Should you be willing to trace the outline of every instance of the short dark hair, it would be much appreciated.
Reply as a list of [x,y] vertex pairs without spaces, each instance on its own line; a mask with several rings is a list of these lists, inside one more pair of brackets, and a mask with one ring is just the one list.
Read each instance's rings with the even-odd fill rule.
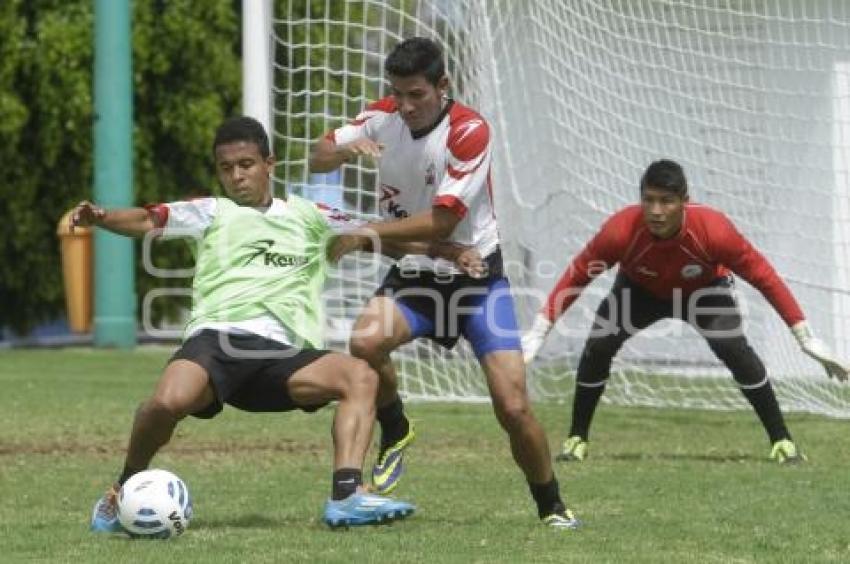
[[428,81],[436,86],[438,82],[445,74],[445,66],[442,49],[432,40],[422,37],[411,37],[396,45],[385,61],[384,70],[389,76],[408,77],[422,73]]
[[686,177],[682,168],[679,164],[671,160],[666,159],[662,159],[653,162],[648,166],[643,175],[640,182],[640,188],[641,194],[646,187],[650,187],[670,192],[683,198],[688,195],[688,186]]
[[256,144],[260,154],[263,159],[268,158],[270,154],[270,145],[268,136],[262,124],[254,118],[246,116],[236,116],[226,120],[217,128],[212,148],[214,155],[216,149],[219,145],[242,141]]

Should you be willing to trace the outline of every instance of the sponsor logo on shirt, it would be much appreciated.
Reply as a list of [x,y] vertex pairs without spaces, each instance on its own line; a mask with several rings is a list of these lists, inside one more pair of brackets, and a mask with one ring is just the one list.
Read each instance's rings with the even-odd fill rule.
[[316,207],[321,210],[325,213],[328,220],[342,222],[350,222],[352,218],[351,215],[337,208],[333,208],[327,205],[320,202],[316,202]]
[[436,167],[433,162],[428,165],[426,172],[426,178],[425,180],[426,186],[430,186],[432,187],[436,185]]
[[400,206],[394,199],[394,198],[400,194],[400,189],[384,184],[380,184],[381,196],[379,200],[379,204],[385,207],[389,215],[398,218],[405,218],[409,216],[409,213]]
[[459,134],[455,142],[458,143],[462,141],[466,137],[476,130],[476,128],[483,124],[483,120],[479,119],[470,119],[464,123],[459,125],[457,129]]
[[658,277],[658,273],[654,271],[650,270],[645,266],[641,265],[636,268],[636,272],[645,276],[652,277]]
[[681,276],[686,279],[690,279],[698,277],[702,274],[703,270],[702,266],[698,264],[689,264],[684,266],[681,270]]
[[303,256],[291,255],[275,252],[270,250],[274,243],[274,240],[259,240],[247,245],[253,252],[242,265],[245,266],[249,265],[257,258],[262,256],[261,262],[262,266],[282,267],[302,266],[308,263],[308,259]]

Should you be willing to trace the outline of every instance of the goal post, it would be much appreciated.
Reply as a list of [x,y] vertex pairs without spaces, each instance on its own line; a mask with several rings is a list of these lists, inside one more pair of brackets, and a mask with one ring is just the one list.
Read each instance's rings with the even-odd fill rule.
[[[278,180],[291,190],[333,201],[368,218],[376,215],[375,167],[366,161],[344,166],[339,175],[311,178],[305,166],[311,142],[354,116],[369,102],[389,93],[382,72],[383,59],[395,43],[414,34],[432,37],[444,47],[453,96],[480,111],[492,125],[494,194],[507,265],[521,321],[527,324],[567,263],[612,212],[638,200],[638,179],[649,162],[665,156],[683,164],[694,200],[722,209],[773,264],[795,293],[816,332],[843,357],[850,357],[850,4],[841,0],[790,2],[786,0],[475,0],[381,0],[334,2],[274,1],[273,132],[279,158]],[[680,322],[662,322],[630,340],[616,359],[605,400],[622,404],[735,409],[747,405],[731,379],[696,332]],[[757,292],[740,280],[738,286],[750,342],[765,362],[784,409],[850,417],[849,388],[826,379],[821,367],[802,354],[780,318]],[[484,400],[488,396],[484,380],[466,345],[451,353],[418,341],[398,353],[402,391],[412,399]],[[528,378],[534,399],[562,401],[571,397],[576,363],[598,302],[610,286],[610,275],[593,283],[560,322]],[[329,320],[336,345],[343,348],[345,331],[378,283],[378,268],[366,258],[346,259],[328,290]]]
[[273,0],[242,0],[242,82],[243,114],[257,119],[268,133],[274,130],[273,116],[273,104],[272,73],[274,56],[273,17]]

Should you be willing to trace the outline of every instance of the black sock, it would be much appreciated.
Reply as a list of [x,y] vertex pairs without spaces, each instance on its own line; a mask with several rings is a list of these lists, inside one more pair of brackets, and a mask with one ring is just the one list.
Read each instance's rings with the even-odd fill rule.
[[604,381],[601,385],[590,387],[576,384],[573,406],[572,421],[569,436],[578,436],[587,442],[589,434],[589,429],[594,413],[605,387]]
[[362,483],[362,473],[360,469],[346,468],[341,468],[334,471],[332,477],[332,500],[341,500],[346,498],[353,494]]
[[529,487],[531,494],[537,505],[539,519],[555,513],[565,513],[565,505],[561,499],[557,479],[553,476],[552,480],[548,483],[538,484],[529,483]]
[[769,381],[765,380],[763,384],[754,388],[740,388],[742,392],[754,409],[769,437],[771,444],[783,439],[791,439],[790,433],[786,427],[783,416],[781,412],[773,389]]
[[137,473],[142,471],[145,469],[132,469],[126,465],[125,465],[117,481],[118,485],[121,486],[132,476]]
[[404,414],[402,400],[398,396],[391,403],[377,410],[377,419],[381,428],[381,451],[404,437],[409,431],[409,422]]

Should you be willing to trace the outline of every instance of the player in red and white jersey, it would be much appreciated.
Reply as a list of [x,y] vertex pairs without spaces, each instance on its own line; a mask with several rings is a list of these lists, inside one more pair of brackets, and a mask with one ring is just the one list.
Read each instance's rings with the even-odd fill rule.
[[520,339],[508,280],[504,277],[490,181],[490,127],[478,113],[447,97],[448,84],[442,52],[433,41],[422,38],[411,38],[400,43],[386,59],[385,68],[393,94],[370,105],[350,123],[331,132],[319,140],[309,162],[311,172],[328,172],[361,155],[378,160],[378,197],[383,221],[366,226],[360,239],[350,236],[331,248],[330,258],[372,246],[370,236],[382,242],[450,242],[473,247],[488,266],[486,275],[479,278],[464,275],[451,262],[422,255],[402,256],[356,321],[350,343],[351,354],[367,360],[380,374],[377,418],[381,426],[381,449],[373,473],[373,484],[379,492],[390,492],[397,484],[402,472],[402,453],[414,437],[413,429],[404,413],[389,352],[414,338],[425,337],[451,348],[461,335],[468,340],[486,375],[497,418],[509,436],[514,458],[524,473],[544,524],[557,528],[574,529],[579,523],[562,502],[552,467],[545,433],[532,413],[527,393]]
[[713,352],[726,365],[763,424],[772,444],[771,457],[781,462],[803,460],[788,431],[763,364],[743,335],[740,311],[734,294],[733,273],[746,280],[762,293],[793,332],[803,351],[823,364],[829,376],[846,379],[850,365],[835,358],[825,343],[814,336],[793,294],[764,256],[747,241],[724,214],[707,206],[688,203],[687,182],[682,168],[674,161],[660,160],[649,165],[640,183],[641,204],[629,206],[613,214],[564,272],[522,342],[527,363],[533,359],[555,321],[574,301],[591,280],[616,264],[620,267],[610,295],[602,301],[578,365],[571,429],[558,460],[581,460],[586,456],[590,423],[606,383],[614,356],[628,338],[662,318],[679,318],[689,323],[706,339]]
[[[406,218],[417,212],[438,207],[455,216],[458,221],[444,239],[475,248],[483,258],[497,251],[499,241],[496,220],[491,198],[490,171],[490,137],[488,124],[477,112],[451,99],[445,100],[435,122],[414,131],[400,111],[393,95],[371,104],[352,122],[327,134],[327,146],[342,147],[366,138],[380,147],[378,196],[380,216],[386,220]],[[459,273],[450,262],[421,255],[408,255],[400,260],[401,269]]]

